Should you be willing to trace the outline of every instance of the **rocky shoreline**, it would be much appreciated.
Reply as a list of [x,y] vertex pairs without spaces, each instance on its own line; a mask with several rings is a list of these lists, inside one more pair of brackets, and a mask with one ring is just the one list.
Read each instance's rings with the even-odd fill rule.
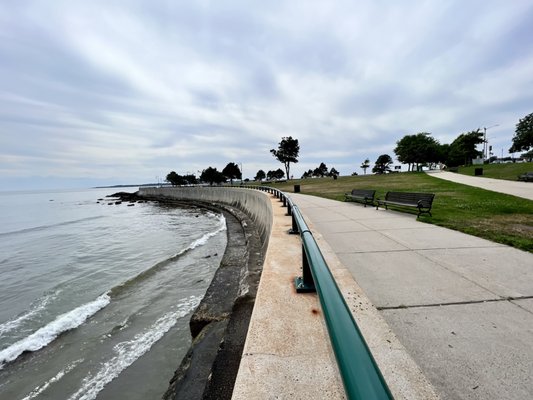
[[260,278],[264,259],[263,251],[265,247],[250,217],[242,211],[227,205],[209,202],[176,200],[154,197],[141,197],[136,193],[120,192],[110,196],[129,202],[144,201],[148,200],[181,207],[200,207],[223,213],[227,226],[227,245],[223,258],[203,299],[191,317],[190,326],[192,341],[191,347],[177,368],[166,392],[163,397],[164,400],[184,399],[190,400],[199,399],[231,399],[234,384],[238,370]]

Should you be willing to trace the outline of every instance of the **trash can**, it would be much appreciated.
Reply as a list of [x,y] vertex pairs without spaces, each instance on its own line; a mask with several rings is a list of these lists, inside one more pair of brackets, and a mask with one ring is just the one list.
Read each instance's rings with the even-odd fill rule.
[[333,175],[333,179],[336,180],[337,180],[337,175]]
[[294,193],[300,193],[300,185],[294,185]]
[[475,176],[479,176],[483,175],[483,168],[475,168],[474,172]]

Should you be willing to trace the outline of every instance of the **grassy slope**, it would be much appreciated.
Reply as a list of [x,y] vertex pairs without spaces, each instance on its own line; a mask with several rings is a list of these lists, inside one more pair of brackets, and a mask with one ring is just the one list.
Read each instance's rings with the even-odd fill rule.
[[466,175],[474,176],[474,168],[483,168],[483,176],[496,179],[500,179],[516,181],[518,176],[522,174],[533,170],[533,163],[519,163],[497,164],[486,164],[478,166],[459,167],[459,173]]
[[433,218],[423,214],[419,220],[463,232],[528,251],[533,252],[533,201],[446,181],[421,173],[415,172],[383,175],[372,175],[349,177],[340,177],[336,180],[330,178],[299,180],[270,185],[291,193],[295,184],[300,184],[302,193],[338,200],[344,200],[344,194],[354,188],[376,189],[376,197],[383,198],[387,190],[395,191],[430,192],[436,194],[432,210]]

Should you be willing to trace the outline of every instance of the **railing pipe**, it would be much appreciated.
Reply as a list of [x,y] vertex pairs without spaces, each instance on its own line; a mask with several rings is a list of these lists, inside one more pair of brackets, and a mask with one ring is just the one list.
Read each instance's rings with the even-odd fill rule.
[[351,400],[373,400],[394,399],[351,313],[319,248],[298,207],[288,199],[292,219],[293,231],[299,232],[302,243],[302,269],[303,275],[300,279],[296,278],[297,292],[299,285],[309,285],[311,292],[316,289],[321,305],[332,345],[339,368],[347,398]]
[[313,279],[321,304],[329,335],[339,368],[347,397],[352,400],[393,399],[384,379],[338,287],[311,233],[307,231],[301,233],[303,246]]

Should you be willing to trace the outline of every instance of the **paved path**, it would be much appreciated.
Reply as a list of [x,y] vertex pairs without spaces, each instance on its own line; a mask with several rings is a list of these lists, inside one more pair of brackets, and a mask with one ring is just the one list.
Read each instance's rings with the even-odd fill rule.
[[455,182],[471,186],[479,187],[485,189],[497,192],[509,194],[531,200],[533,200],[533,183],[529,182],[513,181],[471,176],[450,172],[435,170],[426,172],[431,175],[438,178]]
[[443,399],[533,399],[533,254],[454,231],[416,221],[414,215],[385,210],[377,210],[354,203],[346,203],[293,193],[292,198],[303,213],[319,243],[325,241],[377,308]]

